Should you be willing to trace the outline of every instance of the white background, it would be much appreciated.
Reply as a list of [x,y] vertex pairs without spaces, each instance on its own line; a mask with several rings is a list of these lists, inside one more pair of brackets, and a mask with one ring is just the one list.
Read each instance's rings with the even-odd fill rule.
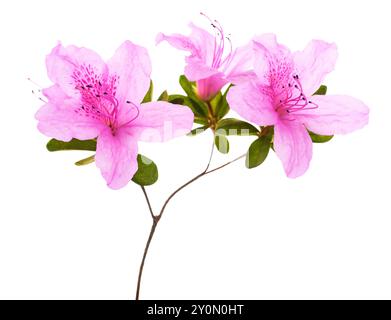
[[[331,93],[349,94],[364,100],[371,108],[370,125],[354,134],[337,137],[328,144],[315,146],[311,167],[304,177],[294,180],[286,178],[279,160],[271,153],[264,165],[250,172],[239,162],[222,171],[207,177],[183,191],[169,206],[160,224],[147,261],[141,295],[145,299],[205,298],[250,299],[391,298],[390,122],[391,63],[389,1],[208,1],[36,1],[2,1],[0,5],[0,90],[1,94],[0,221],[0,299],[134,299],[138,268],[151,222],[140,188],[134,183],[119,191],[108,190],[95,165],[78,168],[72,163],[90,154],[81,152],[48,153],[44,147],[48,139],[37,131],[34,114],[41,104],[30,92],[37,88],[25,78],[30,77],[44,87],[50,85],[44,63],[45,56],[58,42],[92,48],[107,59],[126,38],[148,48],[153,62],[153,77],[157,94],[166,88],[172,93],[181,91],[177,81],[184,68],[184,54],[164,44],[155,48],[154,39],[158,31],[188,33],[187,24],[191,21],[208,28],[208,22],[198,14],[201,10],[220,21],[227,33],[231,33],[234,45],[243,45],[258,33],[277,32],[280,41],[294,50],[302,49],[313,38],[337,42],[339,50],[337,69],[325,81]],[[211,133],[194,138],[183,137],[165,144],[140,144],[140,152],[157,161],[160,171],[160,182],[148,189],[156,210],[176,186],[200,172],[206,164],[211,144]],[[250,138],[231,139],[231,155],[217,155],[213,164],[223,163],[245,151],[251,142]]]

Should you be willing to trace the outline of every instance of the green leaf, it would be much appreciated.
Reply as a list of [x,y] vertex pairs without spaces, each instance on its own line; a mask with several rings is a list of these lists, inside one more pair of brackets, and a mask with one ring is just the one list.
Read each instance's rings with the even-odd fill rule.
[[170,103],[182,105],[186,105],[185,102],[186,98],[187,99],[189,98],[183,95],[177,94],[171,94],[173,95],[169,95],[169,100],[168,100]]
[[187,106],[192,110],[195,116],[195,122],[197,122],[196,119],[202,120],[202,124],[206,124],[208,123],[207,119],[208,113],[207,108],[204,103],[200,101],[198,102],[195,101],[186,96],[180,95],[170,95],[168,101],[174,104],[178,104],[182,105]]
[[148,158],[144,156],[139,154],[137,157],[138,167],[138,169],[135,175],[133,176],[132,181],[139,185],[144,186],[146,186],[154,184],[158,179],[158,170],[156,165],[153,161]]
[[151,79],[150,84],[150,86],[143,100],[142,99],[142,103],[152,102],[150,101],[152,101],[153,93],[153,83]]
[[202,133],[206,131],[209,127],[208,125],[204,125],[206,126],[199,127],[195,129],[194,129],[187,134],[187,136],[195,136]]
[[323,85],[321,85],[319,89],[313,94],[316,95],[326,95],[327,91],[327,86]]
[[97,144],[96,140],[82,140],[72,139],[72,140],[68,142],[60,141],[55,139],[51,139],[47,144],[47,150],[51,152],[57,151],[70,150],[79,150],[96,151],[96,144]]
[[223,119],[218,122],[216,130],[219,134],[224,135],[233,135],[246,136],[257,135],[259,134],[259,130],[257,128],[250,124],[244,121],[232,118],[226,118],[228,119]]
[[202,116],[207,117],[208,115],[208,111],[207,107],[204,102],[199,99],[196,93],[195,88],[195,83],[188,80],[185,75],[181,75],[179,79],[179,82],[181,86],[187,95],[187,96],[191,105],[185,104],[192,108],[193,111],[196,116]]
[[313,143],[325,143],[329,141],[333,138],[333,136],[319,135],[309,131],[309,133]]
[[179,79],[179,82],[181,86],[189,98],[196,100],[198,100],[198,98],[195,92],[195,86],[194,82],[190,82],[186,77],[185,75],[181,75]]
[[194,119],[194,123],[201,124],[199,125],[204,125],[209,127],[208,120],[204,118],[195,116]]
[[213,114],[215,118],[217,121],[221,119],[228,113],[230,109],[229,105],[227,101],[227,94],[232,85],[230,85],[227,89],[224,94],[221,94],[221,92],[217,93],[215,97],[210,101],[210,104],[212,108]]
[[262,164],[266,159],[269,153],[271,140],[269,136],[263,136],[254,141],[251,145],[247,153],[246,160],[246,167],[250,169],[254,168]]
[[207,118],[208,116],[208,111],[207,107],[204,102],[200,101],[193,100],[192,98],[188,98],[189,102],[189,107],[193,110],[193,114],[195,110],[195,115],[201,117]]
[[212,110],[214,115],[216,115],[219,109],[221,103],[222,103],[223,96],[220,91],[210,100],[209,104],[210,103]]
[[94,162],[95,160],[95,155],[88,157],[84,159],[80,160],[75,163],[75,165],[80,166],[82,166],[90,164]]
[[158,99],[158,101],[167,101],[169,100],[169,96],[167,91],[166,90],[162,92]]
[[221,119],[229,112],[230,108],[228,102],[226,98],[228,93],[230,89],[233,85],[230,85],[227,89],[223,95],[219,105],[215,114],[218,120]]
[[217,134],[215,137],[215,144],[218,151],[224,154],[230,153],[229,152],[229,142],[227,138],[225,136]]

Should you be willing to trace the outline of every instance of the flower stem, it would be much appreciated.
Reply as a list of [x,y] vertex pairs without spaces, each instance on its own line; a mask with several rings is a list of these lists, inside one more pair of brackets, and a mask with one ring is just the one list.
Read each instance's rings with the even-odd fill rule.
[[140,300],[139,299],[141,284],[141,280],[144,266],[147,254],[152,240],[158,223],[158,220],[154,219],[153,222],[151,229],[146,245],[143,256],[139,271],[137,286],[136,295],[136,300]]
[[214,149],[214,144],[213,144],[208,164],[207,165],[203,172],[194,177],[174,191],[167,199],[163,205],[160,211],[159,215],[155,215],[152,208],[148,195],[145,188],[142,185],[141,188],[145,197],[153,221],[148,239],[145,248],[139,271],[138,278],[136,294],[136,300],[139,300],[141,284],[142,276],[145,263],[148,252],[154,235],[159,222],[161,219],[166,208],[168,204],[175,195],[183,189],[191,184],[200,178],[211,173],[219,170],[241,159],[247,155],[245,154],[240,156],[231,161],[224,164],[211,170],[209,170],[210,165],[212,160]]

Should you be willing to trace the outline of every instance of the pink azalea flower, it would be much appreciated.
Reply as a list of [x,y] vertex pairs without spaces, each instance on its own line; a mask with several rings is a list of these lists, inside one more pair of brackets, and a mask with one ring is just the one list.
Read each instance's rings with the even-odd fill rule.
[[[169,36],[162,33],[158,34],[156,40],[157,44],[164,40],[176,48],[190,52],[190,56],[186,57],[185,75],[191,81],[195,81],[197,85],[197,94],[201,100],[207,101],[213,98],[222,88],[226,83],[235,83],[246,77],[253,75],[252,68],[252,49],[251,45],[238,48],[234,51],[230,39],[226,37],[222,28],[216,20],[211,23],[217,35],[213,35],[191,23],[189,26],[192,30],[190,36],[175,34]],[[226,55],[227,47],[228,45],[228,52]]]
[[147,50],[126,40],[117,50],[112,58],[106,64],[96,52],[83,48],[72,46],[64,47],[59,43],[47,57],[46,62],[49,77],[55,84],[42,92],[49,101],[37,112],[38,128],[45,135],[64,141],[69,141],[73,138],[84,140],[97,138],[97,146],[95,161],[110,188],[117,189],[126,185],[131,179],[137,170],[138,141],[163,141],[190,131],[193,123],[193,114],[190,109],[165,102],[152,102],[139,105],[148,90],[150,82],[151,65]]
[[274,126],[274,148],[277,155],[282,161],[287,176],[293,178],[300,176],[307,170],[312,156],[312,142],[307,129],[321,135],[345,134],[361,128],[367,124],[369,111],[364,103],[352,97],[341,95],[312,95],[320,86],[325,76],[334,69],[337,57],[337,49],[335,44],[331,44],[321,41],[313,40],[303,51],[292,53],[284,46],[278,44],[274,35],[267,34],[254,39],[255,60],[254,70],[257,75],[256,80],[246,82],[234,87],[229,91],[227,99],[232,109],[236,111],[244,118],[261,126]]

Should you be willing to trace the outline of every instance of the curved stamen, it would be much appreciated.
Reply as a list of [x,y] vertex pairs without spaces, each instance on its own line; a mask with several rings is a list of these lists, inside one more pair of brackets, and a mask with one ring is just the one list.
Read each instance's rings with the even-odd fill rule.
[[284,111],[288,114],[306,110],[310,110],[318,108],[318,105],[308,100],[305,94],[304,94],[302,85],[297,74],[293,75],[294,84],[289,82],[287,86],[282,84],[282,90],[276,97],[280,96],[285,93],[285,99],[280,99],[277,105],[276,111]]
[[120,126],[121,127],[129,125],[131,123],[139,117],[140,113],[139,107],[137,105],[130,101],[126,101],[127,104],[131,104],[136,110],[137,112],[135,116],[133,118]]
[[210,23],[213,28],[213,29],[215,33],[214,42],[214,49],[213,54],[212,67],[214,67],[215,62],[215,58],[217,54],[216,50],[218,50],[217,41],[217,36],[218,34],[217,27],[214,22],[209,16],[202,12],[199,13],[206,18]]
[[230,35],[229,35],[224,39],[227,39],[229,43],[230,47],[228,55],[225,58],[222,62],[221,65],[223,65],[227,68],[229,66],[233,59],[235,55],[233,52],[233,47],[232,42],[230,38]]

